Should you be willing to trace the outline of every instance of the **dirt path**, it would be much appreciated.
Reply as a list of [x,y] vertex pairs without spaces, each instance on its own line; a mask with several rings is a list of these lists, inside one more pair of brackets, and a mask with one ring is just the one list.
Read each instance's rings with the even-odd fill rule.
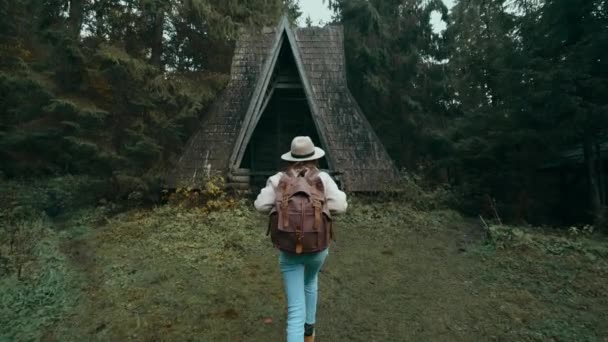
[[[320,300],[318,312],[318,341],[420,341],[542,340],[549,339],[600,340],[608,330],[604,325],[608,304],[602,297],[607,291],[606,282],[595,281],[596,293],[589,292],[583,281],[564,283],[560,273],[542,275],[547,284],[532,281],[544,264],[539,260],[525,261],[516,255],[507,254],[502,258],[481,253],[477,241],[471,246],[462,246],[476,230],[464,221],[438,213],[439,219],[418,218],[405,215],[392,221],[374,220],[371,212],[368,220],[346,218],[341,221],[337,244],[333,244],[326,266],[320,276]],[[72,259],[91,275],[82,288],[82,299],[71,317],[57,325],[48,340],[69,341],[95,340],[102,341],[282,341],[285,321],[283,290],[275,252],[270,248],[264,234],[264,217],[241,211],[203,219],[195,213],[132,213],[111,222],[106,227],[86,235],[68,250],[81,250]],[[608,273],[604,265],[597,269],[589,266],[577,271],[578,278],[599,274],[603,278]],[[570,306],[559,306],[563,294],[551,292],[554,287],[568,286]]]

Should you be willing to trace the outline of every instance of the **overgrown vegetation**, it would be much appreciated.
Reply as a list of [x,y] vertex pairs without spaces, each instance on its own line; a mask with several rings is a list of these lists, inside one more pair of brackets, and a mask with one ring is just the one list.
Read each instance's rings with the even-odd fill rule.
[[[417,209],[409,203],[400,199],[371,200],[351,196],[349,213],[337,218],[337,240],[332,246],[327,266],[321,274],[321,295],[317,331],[324,339],[337,340],[372,338],[393,341],[421,338],[426,340],[515,339],[596,340],[608,333],[602,314],[608,306],[607,298],[608,254],[605,241],[582,227],[570,233],[547,229],[510,227],[491,224],[488,233],[479,220],[467,219],[449,209]],[[221,199],[227,205],[221,209],[208,210],[203,201],[196,206],[172,204],[150,209],[133,209],[112,215],[107,205],[72,213],[61,220],[29,222],[46,228],[32,259],[24,269],[24,279],[18,280],[14,272],[0,280],[3,303],[8,303],[1,336],[12,340],[44,337],[64,340],[132,338],[136,340],[205,338],[211,340],[282,340],[284,325],[284,300],[276,256],[265,233],[267,216],[255,213],[249,200],[231,200],[226,194],[217,194],[206,203]],[[432,201],[415,206],[435,207]]]
[[558,255],[566,257],[574,256],[578,258],[587,258],[591,263],[601,260],[605,260],[608,256],[608,248],[604,237],[593,236],[593,231],[592,226],[587,226],[580,228],[573,227],[566,233],[552,229],[542,229],[534,227],[516,227],[496,225],[488,226],[487,235],[487,245],[493,250],[528,251],[533,251],[553,255]]
[[[32,221],[21,222],[17,228],[19,232],[13,246],[0,245],[0,300],[3,304],[0,308],[0,339],[10,341],[38,340],[42,338],[46,330],[54,326],[58,320],[65,319],[79,299],[80,294],[78,290],[79,277],[74,270],[70,268],[65,256],[59,249],[61,238],[59,234],[51,229],[49,222],[40,219]],[[21,240],[25,231],[36,236],[27,236],[25,241]],[[14,273],[10,272],[15,269]]]
[[589,226],[577,228],[573,226],[567,234],[560,230],[529,227],[512,227],[491,225],[488,234],[488,239],[485,244],[476,246],[472,251],[473,256],[483,258],[486,265],[480,279],[484,287],[496,295],[496,306],[516,323],[512,325],[499,323],[503,329],[507,329],[511,339],[542,340],[599,340],[603,337],[608,326],[595,320],[601,307],[607,304],[603,299],[608,291],[605,282],[608,270],[606,242],[605,237],[592,232]]

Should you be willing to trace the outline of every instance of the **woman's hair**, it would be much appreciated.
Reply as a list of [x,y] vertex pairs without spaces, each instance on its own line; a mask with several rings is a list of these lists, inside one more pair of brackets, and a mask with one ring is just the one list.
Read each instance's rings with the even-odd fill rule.
[[296,175],[305,174],[308,170],[319,167],[319,161],[320,160],[316,159],[315,160],[305,161],[289,162],[288,166],[287,164],[286,172],[291,174],[295,176]]

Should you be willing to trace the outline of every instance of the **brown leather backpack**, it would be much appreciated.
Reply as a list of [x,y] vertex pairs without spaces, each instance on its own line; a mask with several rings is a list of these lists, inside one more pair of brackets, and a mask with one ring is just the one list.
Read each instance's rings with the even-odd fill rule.
[[270,219],[268,232],[275,247],[281,250],[298,254],[319,252],[329,247],[330,241],[333,237],[331,216],[326,201],[324,186],[319,176],[319,170],[311,169],[304,175],[293,175],[283,174],[276,191],[276,203],[270,214]]

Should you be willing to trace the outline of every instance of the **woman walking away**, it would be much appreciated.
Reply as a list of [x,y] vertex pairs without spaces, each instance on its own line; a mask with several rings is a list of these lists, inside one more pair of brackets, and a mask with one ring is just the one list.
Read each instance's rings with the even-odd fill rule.
[[283,278],[288,310],[287,327],[287,342],[314,342],[314,327],[316,315],[318,285],[318,274],[328,254],[330,242],[333,236],[331,214],[342,213],[347,209],[346,196],[327,173],[318,170],[318,160],[326,154],[323,150],[315,146],[309,137],[295,137],[292,142],[290,151],[280,157],[289,163],[287,169],[269,178],[265,187],[261,191],[254,204],[257,210],[264,212],[270,211],[269,233],[274,246],[279,249],[279,263]]

